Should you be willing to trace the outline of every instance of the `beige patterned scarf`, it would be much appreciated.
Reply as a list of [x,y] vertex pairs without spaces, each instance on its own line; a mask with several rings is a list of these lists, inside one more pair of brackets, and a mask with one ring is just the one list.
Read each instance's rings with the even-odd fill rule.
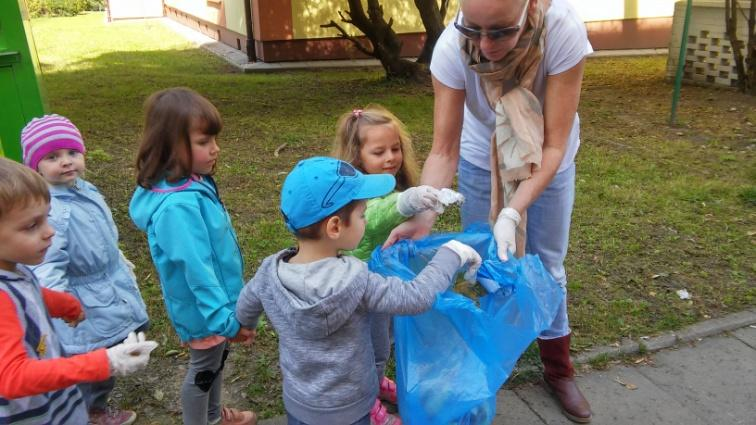
[[[490,220],[495,221],[500,211],[509,204],[520,182],[530,177],[533,170],[540,167],[544,134],[543,112],[539,100],[532,92],[535,77],[543,57],[546,31],[544,17],[551,0],[527,0],[538,2],[535,13],[529,13],[525,30],[521,35],[515,47],[500,61],[489,62],[482,58],[480,50],[467,38],[460,36],[463,51],[469,61],[468,66],[479,75],[489,104],[496,113],[496,125],[491,144],[491,201]],[[517,229],[516,239],[517,249],[515,255],[520,258],[525,252],[527,218],[525,212]]]

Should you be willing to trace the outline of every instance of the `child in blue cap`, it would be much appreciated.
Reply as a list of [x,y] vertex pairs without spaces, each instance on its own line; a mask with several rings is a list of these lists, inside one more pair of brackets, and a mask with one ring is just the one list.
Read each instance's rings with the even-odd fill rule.
[[242,289],[236,308],[237,319],[244,327],[255,328],[260,315],[265,312],[279,336],[279,359],[283,377],[283,398],[289,424],[345,424],[401,424],[401,420],[380,408],[368,314],[373,312],[403,315],[418,314],[430,309],[438,293],[448,288],[460,267],[469,264],[468,276],[474,275],[482,260],[472,248],[457,241],[451,241],[442,246],[430,262],[414,280],[407,282],[369,272],[366,263],[354,257],[340,255],[340,251],[353,250],[362,239],[365,227],[364,213],[367,199],[385,195],[394,190],[395,178],[390,174],[364,175],[346,162],[326,157],[313,157],[299,162],[285,179],[281,195],[281,210],[287,227],[296,237],[298,247],[283,250],[264,259],[254,278]]

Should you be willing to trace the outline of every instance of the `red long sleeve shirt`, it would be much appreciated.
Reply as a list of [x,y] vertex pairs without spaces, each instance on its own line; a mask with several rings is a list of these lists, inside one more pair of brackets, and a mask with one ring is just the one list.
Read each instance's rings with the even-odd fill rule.
[[[24,347],[24,336],[26,331],[17,316],[16,309],[10,297],[0,291],[0,356],[0,397],[11,399],[49,392],[87,381],[101,381],[110,377],[110,367],[105,349],[99,349],[92,352],[71,357],[39,360],[29,356]],[[71,320],[78,318],[82,311],[81,306],[76,298],[68,294],[43,288],[41,290],[45,306],[51,316]]]

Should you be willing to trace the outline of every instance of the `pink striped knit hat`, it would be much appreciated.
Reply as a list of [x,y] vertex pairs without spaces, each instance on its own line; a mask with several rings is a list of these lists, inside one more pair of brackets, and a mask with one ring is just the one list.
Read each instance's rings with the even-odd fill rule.
[[42,158],[51,152],[60,149],[72,149],[80,152],[84,155],[85,149],[83,139],[79,130],[70,120],[62,116],[55,114],[50,114],[42,117],[33,119],[21,130],[21,143],[23,151],[23,160],[25,165],[36,171],[38,164]]

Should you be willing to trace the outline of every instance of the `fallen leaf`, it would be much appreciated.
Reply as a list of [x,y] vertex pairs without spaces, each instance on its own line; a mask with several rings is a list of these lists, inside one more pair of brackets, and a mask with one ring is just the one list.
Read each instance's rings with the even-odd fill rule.
[[162,401],[164,398],[164,394],[162,390],[158,389],[156,389],[153,393],[153,397],[158,401]]
[[167,357],[175,356],[181,353],[179,352],[181,351],[174,349],[167,351],[164,356]]
[[281,150],[286,147],[287,143],[282,143],[275,149],[274,153],[274,157],[279,157],[280,153]]
[[615,381],[629,390],[636,390],[638,387],[635,385],[631,383],[627,383],[623,382],[618,376],[615,379]]

